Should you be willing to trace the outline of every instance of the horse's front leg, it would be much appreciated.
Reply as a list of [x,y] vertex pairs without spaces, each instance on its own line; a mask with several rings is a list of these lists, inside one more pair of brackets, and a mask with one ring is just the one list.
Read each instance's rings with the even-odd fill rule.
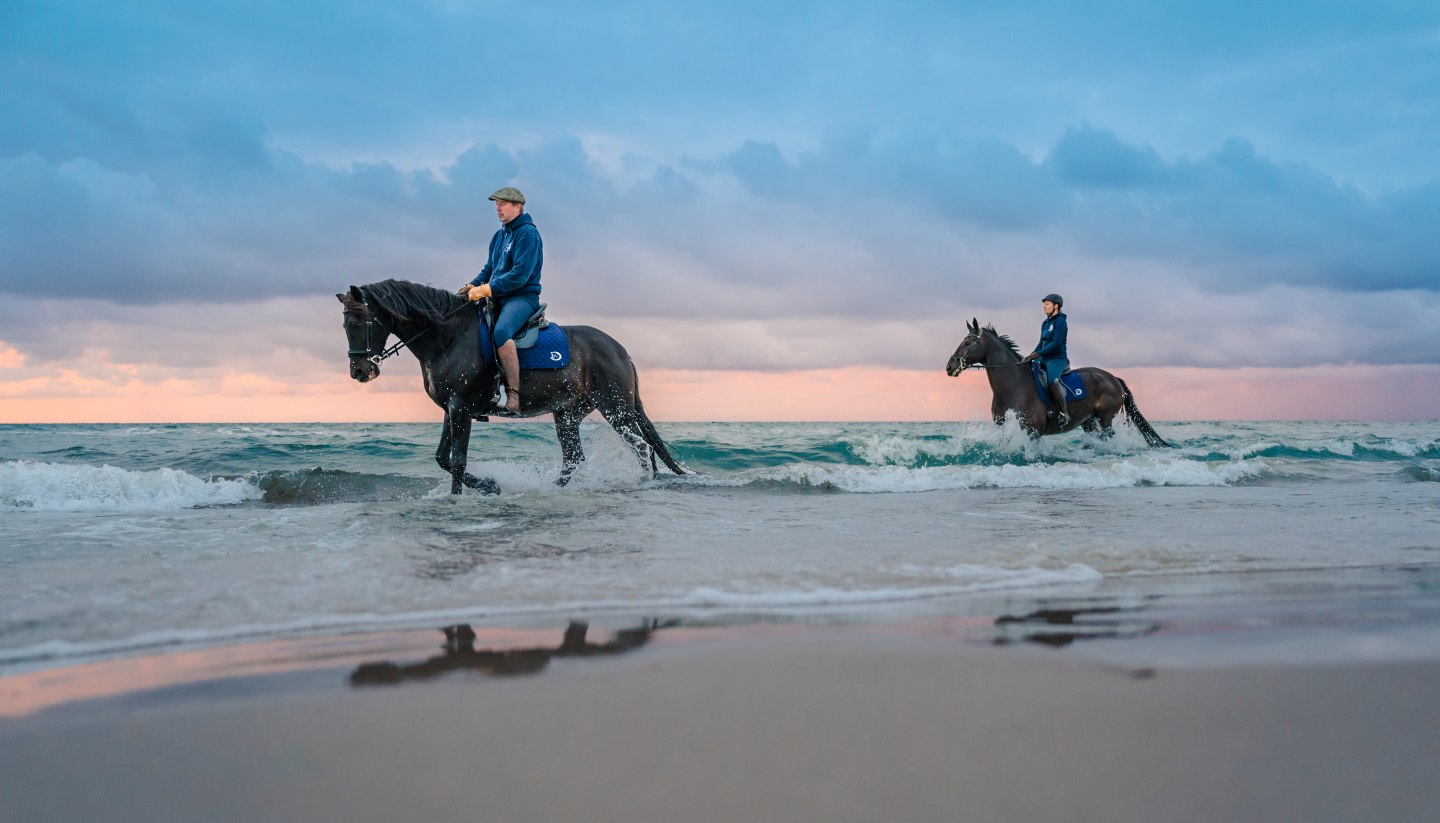
[[461,398],[456,394],[451,396],[447,404],[444,439],[448,441],[448,469],[451,475],[451,494],[460,494],[465,481],[468,452],[468,446],[471,429],[471,419],[462,409]]
[[462,409],[459,400],[453,400],[447,404],[446,418],[442,430],[442,437],[436,453],[437,464],[452,475],[451,494],[460,494],[462,485],[486,494],[500,494],[500,488],[497,482],[491,478],[483,478],[467,473],[469,440],[472,428],[472,419]]
[[442,428],[441,438],[436,450],[435,457],[437,464],[443,471],[450,472],[451,468],[450,452],[452,437],[449,422],[448,413]]
[[565,486],[584,459],[584,454],[580,437],[579,426],[585,415],[572,410],[558,410],[552,414],[558,438],[562,451],[562,471],[555,485]]

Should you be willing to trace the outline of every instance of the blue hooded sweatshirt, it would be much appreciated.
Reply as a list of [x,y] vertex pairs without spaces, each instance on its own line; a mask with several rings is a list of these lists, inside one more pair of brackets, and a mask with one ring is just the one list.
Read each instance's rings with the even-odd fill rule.
[[1068,360],[1066,347],[1068,331],[1068,325],[1065,313],[1058,313],[1052,318],[1047,318],[1042,323],[1040,340],[1033,352],[1046,361],[1053,360]]
[[542,241],[539,233],[529,213],[521,213],[495,233],[490,242],[488,260],[481,272],[471,281],[472,285],[490,284],[493,295],[500,301],[522,294],[540,295],[541,289],[540,281],[543,258]]

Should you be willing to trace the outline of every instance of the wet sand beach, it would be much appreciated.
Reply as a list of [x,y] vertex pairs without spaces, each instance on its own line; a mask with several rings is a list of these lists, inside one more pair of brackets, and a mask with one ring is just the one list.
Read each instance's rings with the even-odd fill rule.
[[[1295,663],[1274,650],[1321,647],[1335,639],[1324,627],[1287,634],[1210,633],[1209,648],[1249,648],[1219,665],[1183,645],[1198,638],[1129,630],[1098,609],[1094,614],[1034,612],[1010,624],[967,617],[846,626],[768,625],[692,628],[651,623],[615,631],[569,628],[396,633],[329,638],[245,647],[97,663],[87,671],[42,670],[0,679],[0,817],[8,821],[73,820],[614,820],[633,821],[812,820],[1397,821],[1430,819],[1440,800],[1433,776],[1440,765],[1440,667],[1429,638],[1379,654]],[[1109,635],[1104,642],[1069,644],[1076,638]],[[988,643],[975,642],[986,626],[997,635]],[[71,695],[44,705],[44,693]]]

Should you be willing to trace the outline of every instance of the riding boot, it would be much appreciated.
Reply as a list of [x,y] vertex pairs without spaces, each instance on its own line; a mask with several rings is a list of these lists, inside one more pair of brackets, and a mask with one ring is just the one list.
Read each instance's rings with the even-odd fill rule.
[[1050,394],[1057,407],[1056,418],[1058,427],[1063,428],[1069,424],[1067,392],[1061,380],[1057,378],[1049,386]]
[[514,340],[509,340],[497,350],[497,356],[501,369],[506,390],[506,399],[504,410],[513,414],[519,412],[520,406],[519,386],[520,374],[517,349]]

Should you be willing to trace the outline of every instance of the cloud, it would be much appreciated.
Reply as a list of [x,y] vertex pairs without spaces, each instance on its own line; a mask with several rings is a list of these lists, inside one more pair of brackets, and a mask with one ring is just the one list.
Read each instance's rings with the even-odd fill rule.
[[[1422,4],[1352,7],[1132,9],[1109,15],[1064,4],[1022,8],[915,2],[902,9],[848,3],[629,5],[465,2],[176,6],[59,0],[0,11],[0,312],[6,342],[30,369],[100,363],[194,372],[234,367],[302,382],[333,358],[333,291],[393,276],[452,287],[478,270],[495,220],[486,195],[505,183],[523,187],[546,240],[546,298],[557,321],[605,324],[667,367],[778,370],[861,364],[927,369],[964,318],[988,315],[1028,343],[1039,295],[1059,289],[1074,301],[1078,348],[1093,363],[1206,366],[1440,362],[1440,346],[1424,325],[1440,292],[1440,161],[1429,146],[1440,123],[1440,69],[1431,59],[1440,13]],[[260,318],[273,357],[245,349]]]
[[1049,162],[1061,183],[1077,189],[1117,190],[1154,188],[1163,185],[1168,177],[1164,163],[1152,148],[1130,146],[1108,131],[1086,125],[1068,130],[1051,152]]

